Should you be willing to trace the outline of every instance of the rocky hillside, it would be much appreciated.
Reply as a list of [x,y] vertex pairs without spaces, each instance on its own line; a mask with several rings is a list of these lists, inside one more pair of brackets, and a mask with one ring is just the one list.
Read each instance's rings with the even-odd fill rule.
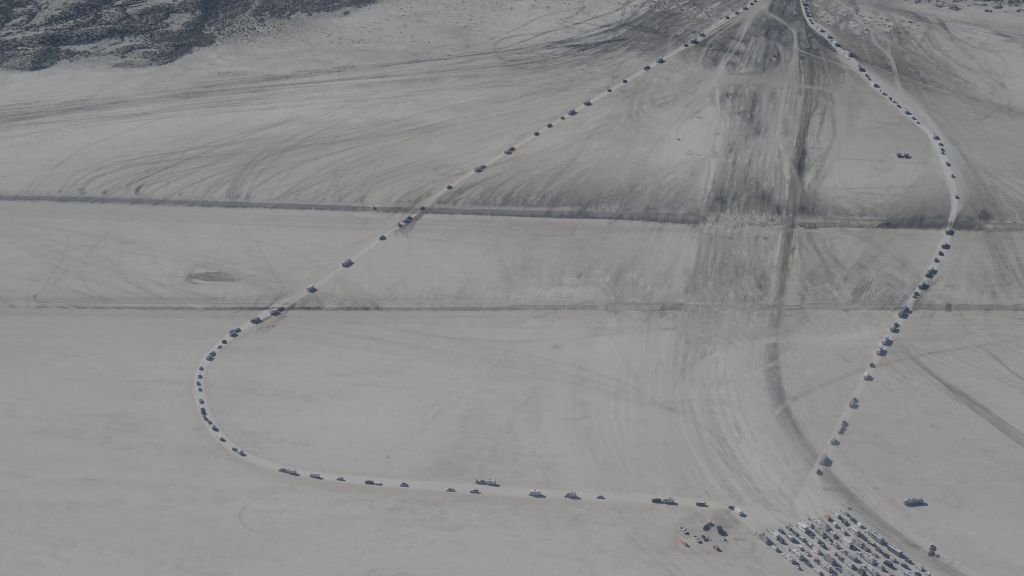
[[270,19],[287,17],[294,14],[344,10],[374,2],[372,0],[0,0],[0,68],[32,70],[48,67],[59,61],[97,55],[119,57],[127,65],[160,64],[175,60],[197,47],[207,46],[228,30],[256,29]]

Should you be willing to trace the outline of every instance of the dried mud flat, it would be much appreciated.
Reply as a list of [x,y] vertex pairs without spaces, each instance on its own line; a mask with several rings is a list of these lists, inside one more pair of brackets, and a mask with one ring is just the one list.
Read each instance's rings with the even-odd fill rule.
[[[165,66],[125,70],[87,59],[33,73],[0,72],[0,257],[4,385],[0,387],[5,485],[0,505],[14,521],[0,525],[11,570],[39,574],[281,572],[464,574],[790,574],[797,569],[761,539],[781,526],[846,510],[933,574],[1019,574],[1024,566],[1011,550],[1021,536],[1022,414],[1020,204],[1023,174],[1011,151],[1021,144],[1019,16],[905,3],[808,2],[816,18],[893,94],[940,129],[957,174],[958,229],[935,278],[884,358],[873,354],[935,253],[951,208],[945,169],[929,137],[870,87],[804,19],[799,1],[761,0],[754,5],[574,2],[381,2],[350,13],[296,17],[259,36],[230,36]],[[868,357],[878,364],[869,383],[861,377]],[[909,509],[903,500],[919,495],[929,506]],[[652,504],[649,497],[674,497],[679,506]],[[501,488],[474,485],[477,478],[497,478]],[[816,475],[823,449],[832,464]]]

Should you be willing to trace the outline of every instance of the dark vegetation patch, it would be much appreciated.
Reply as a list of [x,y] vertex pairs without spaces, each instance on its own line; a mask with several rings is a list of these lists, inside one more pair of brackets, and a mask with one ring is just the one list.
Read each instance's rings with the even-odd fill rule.
[[0,69],[36,70],[48,67],[60,61],[90,56],[113,56],[121,58],[126,65],[162,64],[176,60],[194,49],[212,44],[218,36],[229,30],[255,30],[270,19],[283,18],[302,13],[307,14],[345,10],[371,3],[375,0],[70,0],[62,5],[54,0],[0,0]]

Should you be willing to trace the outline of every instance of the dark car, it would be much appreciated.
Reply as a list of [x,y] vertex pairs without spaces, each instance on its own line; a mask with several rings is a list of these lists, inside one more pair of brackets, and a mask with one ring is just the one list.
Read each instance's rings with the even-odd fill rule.
[[353,266],[354,262],[350,259],[346,259],[346,260],[342,262],[341,266],[344,268],[349,268]]
[[262,319],[258,317],[255,317],[250,320],[250,321],[253,325],[257,325],[262,323]]
[[323,477],[318,473],[313,473],[309,475],[310,478],[319,480],[323,480]]
[[482,173],[488,167],[484,164],[483,164],[473,169],[477,173]]
[[307,286],[306,292],[307,292],[311,294],[315,293],[319,290],[314,286],[309,286],[308,288]]
[[379,241],[384,241],[387,239],[386,235],[383,234],[378,237]]
[[294,476],[300,476],[298,472],[294,470],[281,467],[278,471],[282,473]]
[[656,62],[659,64],[661,64],[665,63],[665,59],[663,58],[658,58]]

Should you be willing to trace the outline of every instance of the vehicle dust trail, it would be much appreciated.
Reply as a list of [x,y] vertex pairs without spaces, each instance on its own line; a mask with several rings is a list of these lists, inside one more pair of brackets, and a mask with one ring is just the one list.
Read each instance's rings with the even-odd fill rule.
[[[195,375],[193,392],[199,414],[218,443],[235,455],[258,467],[311,481],[324,481],[360,484],[388,490],[421,490],[521,498],[545,499],[547,494],[563,494],[560,490],[540,490],[476,482],[472,484],[429,481],[404,481],[396,478],[366,477],[298,468],[284,465],[247,452],[214,423],[205,394],[205,388],[210,369],[224,348],[239,338],[258,331],[263,325],[280,321],[287,311],[318,290],[316,286],[330,280],[356,264],[371,251],[396,233],[413,227],[443,195],[459,188],[462,184],[487,170],[489,166],[512,157],[523,147],[598,103],[603,99],[626,88],[633,81],[663,65],[686,49],[700,44],[700,38],[729,25],[733,19],[741,15],[741,10],[735,10],[724,16],[700,33],[613,85],[547,123],[545,127],[537,130],[455,180],[421,197],[399,222],[347,257],[341,265],[327,264],[314,282],[304,283],[241,326],[229,330],[202,359]],[[662,496],[624,492],[606,492],[599,494],[592,491],[565,492],[563,498],[571,500],[581,500],[585,497],[593,503],[611,499],[621,503],[677,505],[674,500]],[[746,517],[748,513],[730,504],[728,509],[740,517]],[[742,7],[746,11],[760,0],[752,0]],[[702,507],[711,507],[706,503],[692,499]]]

